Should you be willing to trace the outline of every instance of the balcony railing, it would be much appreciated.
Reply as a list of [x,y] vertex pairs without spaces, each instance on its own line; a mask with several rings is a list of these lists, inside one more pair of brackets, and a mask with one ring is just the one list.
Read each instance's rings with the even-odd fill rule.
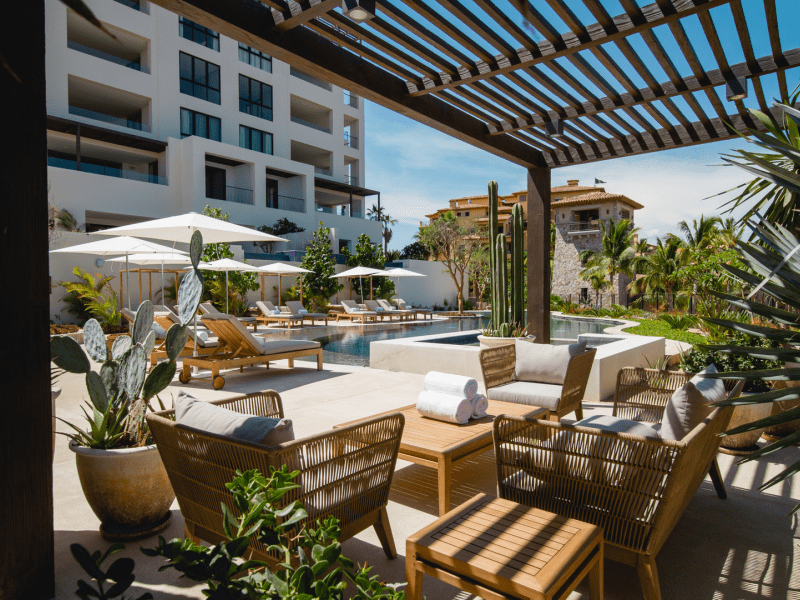
[[207,198],[250,205],[254,205],[253,193],[253,189],[235,187],[235,186],[210,185],[207,189]]
[[328,91],[332,91],[332,86],[328,83],[316,78],[297,69],[293,67],[290,67],[290,73],[291,75]]
[[609,221],[607,218],[602,220],[586,220],[566,223],[566,228],[569,233],[590,232],[597,232],[601,231],[601,221],[607,225],[608,225]]
[[331,133],[331,129],[314,123],[295,116],[290,116],[291,121],[329,134]]
[[75,115],[123,127],[140,131],[149,132],[149,127],[145,127],[140,121],[120,118],[102,113],[72,106],[69,106],[69,113]]
[[355,218],[364,218],[363,213],[349,210],[349,205],[343,205],[331,206],[323,205],[316,205],[315,210],[322,213]]
[[150,14],[148,8],[142,4],[139,0],[114,0],[123,5],[146,14]]
[[331,177],[333,176],[333,173],[331,169],[327,168],[319,167],[315,166],[314,169],[315,174],[319,175],[323,175]]
[[75,50],[79,52],[99,58],[138,71],[149,74],[149,70],[141,65],[138,58],[136,61],[129,61],[126,59],[120,58],[111,54],[85,46],[73,41],[68,41],[67,44],[68,48]]
[[301,198],[290,197],[277,195],[268,196],[267,203],[267,207],[301,213],[305,212],[305,200]]
[[[95,174],[162,185],[168,185],[167,178],[140,172],[130,171],[82,162],[79,171]],[[72,170],[77,170],[77,161],[55,157],[48,157],[47,162],[48,166]]]
[[345,183],[346,183],[353,186],[358,186],[359,184],[359,180],[358,176],[353,176],[345,175],[344,178]]
[[347,90],[343,90],[343,96],[344,104],[354,108],[358,108],[359,97],[352,93]]
[[344,145],[349,147],[353,149],[358,149],[358,137],[354,136],[347,132],[344,132]]

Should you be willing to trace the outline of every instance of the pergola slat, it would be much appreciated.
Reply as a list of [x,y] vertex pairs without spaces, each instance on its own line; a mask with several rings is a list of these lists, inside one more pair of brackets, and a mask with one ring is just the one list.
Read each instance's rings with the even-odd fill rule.
[[285,31],[301,25],[313,19],[329,12],[341,4],[340,0],[310,0],[305,4],[308,4],[308,9],[303,7],[296,2],[290,2],[289,5],[291,16],[276,24],[276,29],[280,31]]

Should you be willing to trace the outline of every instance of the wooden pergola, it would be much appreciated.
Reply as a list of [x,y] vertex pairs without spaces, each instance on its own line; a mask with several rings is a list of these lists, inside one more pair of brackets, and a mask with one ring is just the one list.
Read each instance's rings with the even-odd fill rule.
[[[793,3],[764,0],[757,18],[751,19],[740,0],[660,0],[642,7],[637,0],[617,0],[624,12],[610,15],[600,0],[472,0],[469,5],[457,0],[377,0],[373,18],[359,24],[342,14],[342,0],[150,0],[156,4],[264,52],[299,69],[525,168],[528,182],[528,316],[538,342],[549,342],[549,236],[551,169],[734,138],[730,128],[760,127],[747,112],[747,106],[769,111],[768,90],[777,78],[778,93],[784,97],[789,89],[785,71],[800,64],[800,49],[782,47],[777,21]],[[0,101],[4,137],[0,143],[0,195],[6,200],[2,218],[2,254],[8,265],[27,265],[15,273],[15,294],[4,294],[6,314],[14,314],[5,334],[16,343],[4,345],[4,364],[13,366],[6,388],[7,406],[0,435],[0,451],[5,458],[25,454],[25,460],[3,460],[0,502],[5,509],[0,525],[0,538],[10,540],[0,557],[0,597],[51,598],[54,588],[53,571],[51,411],[47,377],[48,266],[45,227],[47,212],[45,53],[44,2],[26,4],[25,19],[5,19],[0,26],[0,82],[6,92]],[[746,101],[737,94],[743,85],[751,92]],[[767,55],[757,56],[754,47],[768,47]]]

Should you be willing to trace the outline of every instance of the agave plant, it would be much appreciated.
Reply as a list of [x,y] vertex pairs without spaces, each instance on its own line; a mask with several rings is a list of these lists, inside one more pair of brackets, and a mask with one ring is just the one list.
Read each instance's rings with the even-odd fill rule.
[[[203,290],[202,274],[197,268],[201,256],[202,236],[196,231],[191,240],[190,254],[194,269],[184,276],[178,292],[180,324],[175,324],[167,331],[164,345],[168,359],[146,374],[148,358],[155,347],[155,333],[152,328],[153,320],[153,305],[148,301],[143,302],[138,309],[130,335],[119,335],[109,349],[106,338],[98,321],[91,318],[84,326],[85,352],[75,340],[67,336],[58,336],[51,339],[51,357],[56,366],[69,372],[84,374],[90,400],[83,411],[90,427],[83,429],[65,421],[75,432],[67,436],[81,446],[104,449],[147,445],[150,440],[145,418],[151,400],[167,387],[175,375],[177,359],[186,344],[189,334],[189,326],[200,302]],[[90,360],[100,364],[99,373],[92,370]]]
[[[763,222],[753,229],[762,242],[758,245],[737,240],[737,251],[750,272],[731,265],[721,265],[732,275],[752,289],[750,296],[744,298],[716,291],[712,293],[738,311],[746,311],[761,319],[761,325],[729,319],[705,318],[709,323],[743,334],[779,343],[780,348],[728,345],[705,345],[700,347],[706,351],[784,362],[800,362],[800,239],[781,226]],[[781,368],[726,372],[709,376],[720,379],[739,379],[752,382],[800,381],[800,368]],[[721,406],[732,406],[795,401],[800,400],[800,387],[789,387],[727,400],[716,405]],[[781,424],[800,419],[800,405],[728,431],[723,435],[732,435]],[[800,430],[752,453],[742,461],[749,461],[767,455],[800,442]],[[760,489],[768,488],[784,480],[800,470],[800,460],[763,484]],[[751,299],[755,292],[762,292],[778,302],[788,305],[790,310],[781,309]]]

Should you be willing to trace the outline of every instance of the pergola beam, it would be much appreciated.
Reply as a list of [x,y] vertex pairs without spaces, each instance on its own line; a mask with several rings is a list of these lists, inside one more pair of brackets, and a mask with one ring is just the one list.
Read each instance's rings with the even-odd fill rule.
[[291,16],[276,24],[276,29],[280,31],[286,31],[303,24],[332,10],[338,6],[341,6],[341,0],[308,0],[304,3],[309,7],[306,8],[296,2],[289,2]]

